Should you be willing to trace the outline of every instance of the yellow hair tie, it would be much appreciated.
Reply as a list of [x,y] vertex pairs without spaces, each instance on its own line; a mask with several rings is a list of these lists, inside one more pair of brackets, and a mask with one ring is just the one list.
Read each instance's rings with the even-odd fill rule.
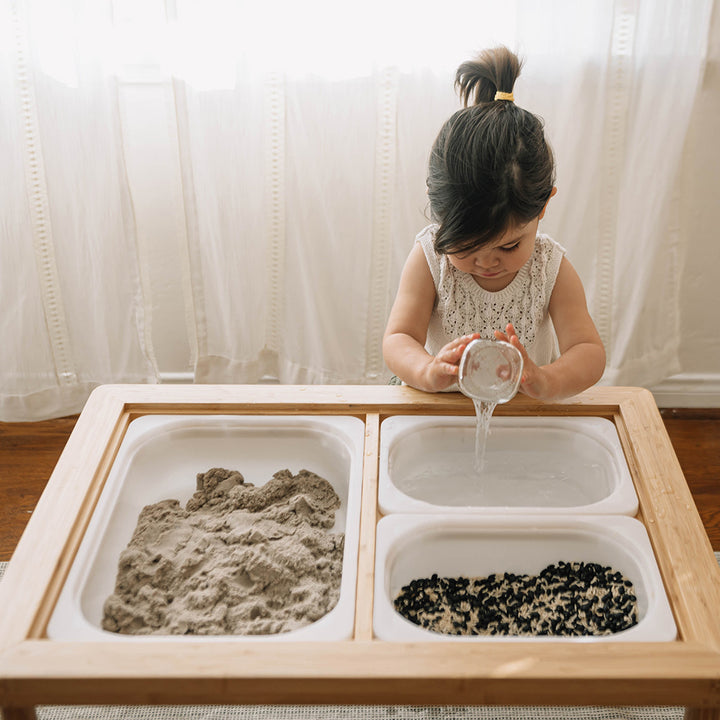
[[514,102],[514,96],[512,92],[509,93],[498,91],[495,94],[494,99],[495,101],[499,100],[503,100],[507,101]]

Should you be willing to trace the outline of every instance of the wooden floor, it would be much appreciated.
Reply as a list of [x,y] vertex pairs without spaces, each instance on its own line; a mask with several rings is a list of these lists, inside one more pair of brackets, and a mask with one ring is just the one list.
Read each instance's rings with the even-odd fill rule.
[[[0,423],[0,562],[9,560],[77,419],[74,416],[36,423]],[[720,552],[720,409],[700,410],[662,410],[665,425],[694,498],[714,550]]]

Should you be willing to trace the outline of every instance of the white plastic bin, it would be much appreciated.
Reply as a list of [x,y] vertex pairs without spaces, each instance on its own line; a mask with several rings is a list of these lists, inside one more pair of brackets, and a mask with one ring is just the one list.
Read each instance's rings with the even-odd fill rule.
[[477,512],[535,514],[621,514],[633,516],[637,513],[638,500],[614,423],[606,419],[594,417],[492,417],[482,474],[475,472],[476,417],[472,416],[411,416],[397,415],[382,421],[380,437],[379,505],[382,513],[439,511],[449,513]]
[[[396,514],[380,519],[377,530],[375,577],[374,632],[381,640],[417,642],[449,641],[454,642],[544,642],[673,641],[678,633],[645,528],[638,520],[622,516],[597,517],[539,516],[531,519],[515,516],[444,515]],[[573,637],[545,636],[482,636],[448,635],[427,630],[409,621],[394,609],[393,601],[403,587],[415,579],[430,578],[435,572],[440,577],[485,577],[494,573],[538,574],[544,567],[560,562],[593,562],[618,570],[633,583],[637,599],[638,623],[631,628],[608,635]]]
[[[131,421],[55,608],[47,630],[49,639],[133,642],[138,639],[183,642],[322,640],[348,639],[353,633],[364,434],[364,423],[357,418],[341,416],[286,416],[148,415]],[[143,506],[167,499],[178,499],[183,507],[195,490],[195,475],[217,466],[240,471],[246,482],[261,486],[278,470],[287,468],[295,473],[304,468],[329,481],[341,500],[331,532],[345,532],[345,540],[340,595],[337,605],[321,619],[301,629],[274,635],[174,636],[121,635],[101,629],[104,602],[114,590],[119,556],[129,542]]]

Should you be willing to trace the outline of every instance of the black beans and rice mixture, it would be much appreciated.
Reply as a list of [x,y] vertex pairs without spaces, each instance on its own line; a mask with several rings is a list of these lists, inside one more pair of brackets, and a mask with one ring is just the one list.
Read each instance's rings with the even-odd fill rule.
[[435,574],[428,578],[414,580],[404,587],[394,601],[395,610],[408,620],[430,631],[450,635],[567,636],[609,635],[629,628],[638,623],[637,601],[632,582],[613,568],[590,562],[560,562],[545,567],[538,575],[495,574],[485,577],[439,577]]

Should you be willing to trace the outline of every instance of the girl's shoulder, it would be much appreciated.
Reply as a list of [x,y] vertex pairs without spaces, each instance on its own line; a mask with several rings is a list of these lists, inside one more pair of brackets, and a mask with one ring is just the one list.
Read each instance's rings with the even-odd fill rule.
[[566,249],[559,243],[548,235],[543,233],[538,233],[536,237],[535,249],[535,253],[541,256],[548,257],[555,255],[562,255],[566,254]]
[[563,246],[548,235],[539,233],[536,237],[535,248],[533,255],[527,265],[527,281],[539,287],[543,286],[551,290],[555,283],[566,250]]
[[438,226],[437,224],[431,224],[427,226],[416,235],[415,242],[421,246],[424,253],[434,281],[436,285],[440,282],[442,265],[442,258],[435,250],[434,244],[435,236]]
[[435,235],[439,226],[435,223],[431,223],[421,230],[415,237],[415,242],[418,242],[424,246],[428,245],[434,248],[434,243]]

